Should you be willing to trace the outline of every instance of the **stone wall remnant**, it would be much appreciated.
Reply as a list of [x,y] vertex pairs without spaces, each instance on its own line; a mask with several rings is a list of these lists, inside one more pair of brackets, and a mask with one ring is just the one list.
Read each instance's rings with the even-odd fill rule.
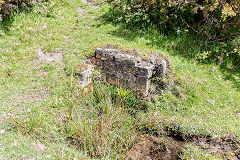
[[97,48],[94,55],[91,59],[92,63],[96,65],[101,69],[101,73],[107,82],[112,85],[116,85],[117,87],[121,87],[132,90],[138,98],[146,98],[149,94],[149,88],[151,84],[151,79],[155,77],[159,77],[159,78],[163,77],[167,69],[168,65],[167,61],[165,57],[160,58],[160,56],[153,56],[149,59],[145,59],[138,57],[134,55],[127,54],[117,49],[109,49]]

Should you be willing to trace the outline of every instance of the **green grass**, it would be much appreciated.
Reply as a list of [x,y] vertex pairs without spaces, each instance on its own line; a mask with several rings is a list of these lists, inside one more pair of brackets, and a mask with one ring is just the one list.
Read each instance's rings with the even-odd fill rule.
[[[184,58],[183,50],[171,49],[170,45],[184,45],[181,47],[196,52],[200,51],[197,45],[194,49],[189,48],[187,37],[183,35],[175,38],[169,38],[155,31],[147,33],[125,29],[120,25],[114,25],[106,22],[100,18],[107,10],[107,5],[96,6],[86,5],[77,0],[70,0],[62,3],[52,2],[57,4],[51,12],[52,16],[48,17],[38,13],[20,13],[15,16],[8,31],[1,29],[0,46],[0,118],[1,130],[5,128],[5,133],[0,135],[0,159],[19,159],[24,158],[53,159],[86,159],[86,154],[96,158],[103,157],[107,159],[121,158],[125,153],[125,148],[129,147],[134,141],[134,137],[137,133],[134,119],[122,109],[124,104],[112,102],[109,97],[113,92],[106,86],[99,85],[100,88],[94,88],[98,95],[81,96],[82,89],[77,86],[77,79],[72,72],[77,65],[90,54],[92,54],[97,46],[104,44],[115,44],[125,48],[133,48],[138,50],[140,54],[145,55],[149,52],[155,52],[162,53],[170,59],[173,71],[179,84],[175,86],[179,93],[179,97],[168,91],[157,99],[156,103],[149,103],[149,113],[141,115],[143,119],[148,119],[151,113],[158,113],[159,117],[164,117],[164,120],[153,122],[155,125],[166,124],[164,125],[178,124],[181,131],[188,134],[223,135],[230,133],[240,136],[240,94],[238,85],[239,75],[233,74],[234,80],[228,79],[220,67],[214,64],[205,64],[190,58]],[[46,52],[58,50],[64,53],[64,62],[59,64],[52,64],[36,63],[37,55],[36,51],[40,46],[44,47]],[[186,157],[191,157],[191,151],[204,153],[200,150],[189,146],[186,150]],[[46,145],[46,151],[42,153],[33,147],[38,143]],[[66,141],[66,137],[75,137],[74,142],[80,145],[71,145]],[[103,110],[103,116],[98,117],[99,110]],[[210,159],[214,159],[210,153],[205,153]],[[101,131],[101,126],[105,129]]]

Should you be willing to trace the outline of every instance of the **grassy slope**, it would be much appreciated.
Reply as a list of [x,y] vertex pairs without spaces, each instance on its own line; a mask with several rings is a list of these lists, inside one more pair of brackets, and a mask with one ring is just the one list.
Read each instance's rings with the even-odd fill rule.
[[[95,6],[88,6],[76,0],[70,0],[69,3],[58,4],[53,10],[54,16],[48,18],[38,14],[26,13],[21,13],[15,17],[9,31],[5,32],[1,29],[2,35],[0,41],[0,62],[1,66],[0,75],[0,103],[1,129],[6,129],[10,122],[14,122],[16,118],[18,124],[23,124],[22,129],[37,128],[36,135],[33,130],[31,136],[20,134],[25,131],[10,130],[0,135],[0,150],[2,158],[14,159],[35,157],[48,159],[49,157],[61,159],[72,158],[84,158],[83,154],[74,148],[65,144],[62,134],[62,125],[57,125],[59,113],[67,110],[63,107],[68,105],[64,98],[68,98],[66,94],[71,84],[71,78],[66,76],[63,70],[66,64],[66,70],[70,73],[73,68],[87,55],[93,52],[94,47],[100,44],[110,43],[119,45],[125,48],[135,48],[143,53],[151,51],[156,52],[163,53],[169,57],[173,66],[176,76],[182,84],[179,87],[181,98],[175,96],[170,93],[166,93],[164,100],[160,97],[157,102],[152,106],[167,118],[166,123],[179,123],[183,131],[189,133],[217,134],[222,135],[226,133],[235,133],[239,138],[240,134],[239,126],[240,122],[240,93],[234,85],[234,82],[225,79],[218,66],[206,64],[199,64],[196,60],[186,59],[178,54],[182,51],[172,50],[167,46],[162,44],[170,43],[174,45],[180,41],[184,41],[186,37],[180,36],[170,40],[163,35],[156,33],[143,34],[122,29],[121,27],[102,22],[99,18],[105,11]],[[46,51],[60,50],[65,53],[64,64],[53,65],[41,64],[36,64],[33,60],[37,58],[36,51],[40,46],[44,46]],[[41,142],[47,146],[47,150],[44,155],[34,148],[42,134],[45,138]],[[28,123],[24,126],[25,120],[30,118],[32,123]]]

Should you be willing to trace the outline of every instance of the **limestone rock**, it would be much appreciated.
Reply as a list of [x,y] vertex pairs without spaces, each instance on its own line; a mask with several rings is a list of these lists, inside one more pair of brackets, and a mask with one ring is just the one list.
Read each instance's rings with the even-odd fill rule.
[[[158,56],[152,56],[151,59],[145,60],[139,57],[123,53],[119,50],[115,49],[109,49],[97,48],[93,57],[91,57],[91,62],[96,65],[101,69],[101,73],[105,76],[105,80],[110,84],[115,85],[118,87],[123,87],[127,89],[131,89],[135,94],[138,98],[144,98],[148,96],[149,92],[149,86],[151,83],[151,78],[156,77],[163,77],[168,67],[168,63],[165,59]],[[82,78],[85,79],[87,78]]]
[[91,74],[94,69],[94,65],[90,64],[86,62],[85,62],[80,66],[79,75],[79,82],[81,87],[84,88],[91,83]]

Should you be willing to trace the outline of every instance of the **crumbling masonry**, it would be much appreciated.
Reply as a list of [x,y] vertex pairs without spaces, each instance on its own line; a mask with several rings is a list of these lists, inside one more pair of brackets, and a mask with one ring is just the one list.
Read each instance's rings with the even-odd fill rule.
[[97,48],[94,55],[91,59],[92,63],[96,65],[101,69],[101,73],[105,79],[107,83],[128,89],[132,90],[138,98],[144,98],[148,96],[149,92],[149,88],[152,78],[163,77],[165,73],[168,66],[166,58],[159,58],[159,56],[153,56],[147,60],[131,55],[123,53],[117,49],[109,49]]

